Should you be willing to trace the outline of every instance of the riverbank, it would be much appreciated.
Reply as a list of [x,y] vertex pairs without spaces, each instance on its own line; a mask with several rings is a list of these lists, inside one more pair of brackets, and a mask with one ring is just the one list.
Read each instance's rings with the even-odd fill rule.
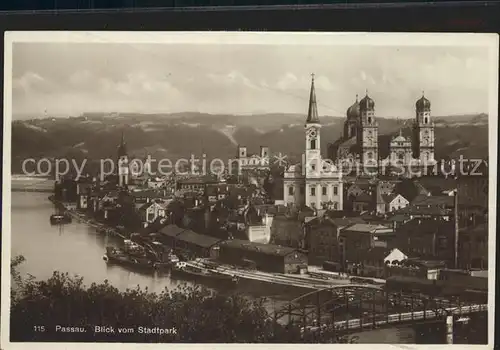
[[78,212],[73,209],[66,206],[63,202],[56,200],[53,195],[48,197],[49,201],[50,201],[57,207],[62,210],[66,211],[72,218],[81,223],[84,223],[96,229],[96,231],[106,231],[106,234],[110,234],[114,236],[118,237],[124,240],[128,238],[117,230],[117,229],[112,227],[108,225],[97,221],[93,218],[86,214]]

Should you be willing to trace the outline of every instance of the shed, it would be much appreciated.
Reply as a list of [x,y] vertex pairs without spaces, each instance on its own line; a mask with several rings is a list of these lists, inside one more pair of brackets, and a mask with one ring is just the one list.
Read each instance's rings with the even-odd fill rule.
[[227,263],[238,265],[244,265],[244,261],[253,261],[257,269],[268,272],[283,273],[298,273],[307,266],[307,255],[298,249],[276,245],[253,242],[236,239],[224,241],[220,245],[220,251],[219,256],[221,260]]
[[219,247],[219,243],[223,240],[211,236],[200,234],[190,230],[185,230],[175,236],[175,249],[185,250],[199,257],[207,257],[214,258],[218,257]]

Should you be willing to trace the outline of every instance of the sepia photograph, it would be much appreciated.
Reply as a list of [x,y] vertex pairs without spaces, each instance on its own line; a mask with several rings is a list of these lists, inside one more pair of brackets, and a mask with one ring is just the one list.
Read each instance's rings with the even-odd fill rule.
[[5,33],[2,241],[2,283],[1,336],[3,348],[92,346],[177,343],[190,344],[262,343],[267,344],[377,344],[408,344],[423,349],[430,344],[473,344],[492,349],[494,324],[499,38],[497,34],[379,33],[135,32],[25,32]]

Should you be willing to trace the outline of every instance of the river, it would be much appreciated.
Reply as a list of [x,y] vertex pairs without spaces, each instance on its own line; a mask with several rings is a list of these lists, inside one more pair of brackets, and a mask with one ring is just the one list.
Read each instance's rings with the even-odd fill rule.
[[[94,282],[101,283],[107,279],[109,283],[121,290],[138,287],[145,288],[152,292],[160,292],[166,288],[171,289],[186,281],[180,281],[170,278],[168,273],[148,273],[133,272],[119,266],[111,266],[105,263],[102,258],[107,245],[119,244],[116,238],[96,234],[96,230],[85,223],[80,223],[75,220],[70,224],[62,226],[50,226],[49,217],[54,211],[54,206],[47,198],[49,193],[23,192],[12,192],[12,256],[22,255],[27,259],[20,267],[20,272],[24,274],[30,274],[39,279],[45,279],[51,276],[54,271],[67,272],[71,275],[77,275],[83,277],[85,286]],[[418,334],[413,327],[402,327],[395,329],[388,329],[369,331],[357,334],[360,343],[419,343],[432,338],[438,343],[444,341],[444,337],[430,337],[429,331]],[[239,291],[251,298],[264,297],[270,297],[266,304],[268,311],[272,311],[297,295],[297,291],[290,290],[285,293],[280,289],[273,292],[270,288],[250,282],[238,286]]]

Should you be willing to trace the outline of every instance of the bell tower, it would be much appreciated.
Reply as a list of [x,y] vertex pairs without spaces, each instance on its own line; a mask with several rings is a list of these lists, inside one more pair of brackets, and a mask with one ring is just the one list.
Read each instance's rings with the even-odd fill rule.
[[128,186],[129,180],[129,161],[128,159],[126,145],[124,137],[124,133],[122,132],[121,142],[118,148],[118,158],[117,162],[118,170],[118,184],[120,187],[124,187]]
[[421,98],[416,103],[416,116],[414,128],[415,134],[415,158],[419,159],[423,164],[434,161],[434,141],[435,137],[434,132],[434,124],[431,120],[431,103],[425,96],[423,92]]
[[375,103],[368,95],[368,90],[365,96],[359,103],[360,117],[360,131],[358,134],[358,144],[360,145],[361,153],[361,158],[362,164],[371,168],[378,168],[378,123],[375,117]]
[[306,143],[304,160],[305,174],[305,201],[306,205],[318,206],[318,202],[319,194],[315,193],[318,191],[318,182],[321,177],[321,159],[320,136],[320,132],[321,126],[318,114],[314,81],[314,74],[312,74],[311,86],[309,104],[308,113],[305,126],[305,143]]

